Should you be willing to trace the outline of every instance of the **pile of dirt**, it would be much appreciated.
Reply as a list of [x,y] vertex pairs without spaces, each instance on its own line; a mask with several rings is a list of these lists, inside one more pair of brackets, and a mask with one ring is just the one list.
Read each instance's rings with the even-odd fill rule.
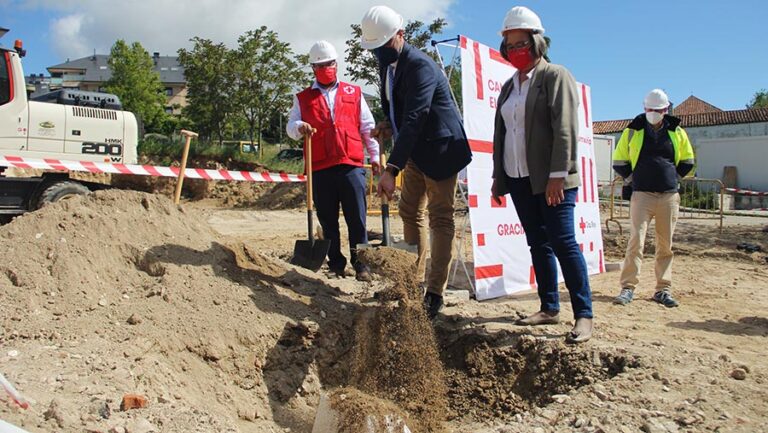
[[[242,245],[226,246],[195,209],[174,206],[167,197],[127,191],[107,190],[49,205],[39,211],[20,216],[0,229],[0,253],[5,258],[0,267],[0,338],[2,371],[32,403],[30,410],[19,411],[8,405],[0,405],[0,417],[28,430],[73,432],[130,429],[138,422],[163,432],[216,431],[282,431],[284,426],[301,426],[308,423],[322,384],[343,385],[342,355],[349,350],[351,319],[340,311],[355,311],[329,293],[319,292],[320,302],[308,305],[306,296],[287,289],[320,291],[329,289],[302,275],[290,275],[286,267]],[[148,407],[139,411],[120,411],[121,397],[131,392],[147,397]],[[291,409],[301,408],[302,418],[293,422],[276,397],[282,393]],[[325,310],[335,317],[317,330]]]
[[[290,209],[303,207],[305,202],[304,184],[225,181],[214,181],[185,178],[181,195],[186,199],[194,201],[208,199],[219,201],[223,206],[241,208],[253,208],[269,210]],[[101,183],[109,184],[118,188],[172,196],[175,190],[176,178],[127,175],[111,175],[111,179]],[[230,160],[223,163],[203,157],[198,157],[188,161],[188,167],[218,170],[236,170],[256,172],[261,172],[265,169],[261,164],[242,162]],[[161,161],[149,159],[142,157],[141,164],[158,165],[166,165],[168,161]],[[179,162],[173,162],[170,166],[178,166]]]
[[442,423],[446,418],[446,398],[447,392],[443,367],[441,363],[433,330],[420,302],[412,302],[404,300],[366,309],[358,319],[355,328],[355,341],[350,372],[350,385],[374,396],[392,401],[409,413],[414,422],[412,427],[415,431],[442,432]]
[[[177,179],[169,177],[161,177],[112,174],[110,185],[120,189],[138,191],[154,194],[161,194],[172,198],[176,187]],[[182,190],[182,197],[186,199],[196,200],[200,200],[208,197],[212,186],[212,182],[200,179],[195,179],[185,178]]]
[[340,420],[339,433],[359,433],[368,431],[381,432],[386,432],[389,424],[391,431],[403,431],[403,420],[405,425],[409,424],[407,417],[398,407],[388,401],[373,397],[353,388],[339,388],[330,394],[330,405],[339,415]]
[[[306,195],[304,183],[229,182],[225,181],[212,181],[197,179],[185,179],[182,191],[182,197],[192,201],[207,199],[216,200],[226,207],[243,208],[253,208],[267,210],[295,209],[304,207]],[[111,184],[118,188],[172,196],[175,190],[176,178],[123,175],[113,175]]]
[[358,254],[359,259],[369,267],[373,273],[380,275],[390,282],[387,288],[379,292],[377,298],[382,301],[395,301],[405,299],[416,301],[420,300],[422,295],[416,276],[416,262],[418,258],[415,254],[402,250],[390,247],[377,247],[373,248],[359,249]]
[[372,271],[387,278],[389,287],[378,294],[379,304],[365,309],[357,319],[350,377],[350,385],[377,397],[393,401],[410,414],[415,431],[437,432],[442,431],[442,423],[446,418],[447,401],[444,371],[440,359],[435,334],[422,306],[421,295],[415,276],[415,255],[394,248],[380,247],[361,251],[361,259],[371,267]]
[[270,185],[252,202],[246,205],[252,206],[258,209],[274,210],[305,208],[306,204],[306,186],[302,183],[278,183]]

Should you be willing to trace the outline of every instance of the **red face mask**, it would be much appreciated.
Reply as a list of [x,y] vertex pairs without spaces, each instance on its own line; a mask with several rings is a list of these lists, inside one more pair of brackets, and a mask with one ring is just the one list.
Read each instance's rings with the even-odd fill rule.
[[506,53],[508,61],[512,64],[512,66],[519,70],[524,70],[532,61],[532,56],[529,48],[523,48],[521,49],[509,49]]
[[337,74],[337,66],[326,66],[314,68],[315,77],[319,84],[327,86],[336,82]]

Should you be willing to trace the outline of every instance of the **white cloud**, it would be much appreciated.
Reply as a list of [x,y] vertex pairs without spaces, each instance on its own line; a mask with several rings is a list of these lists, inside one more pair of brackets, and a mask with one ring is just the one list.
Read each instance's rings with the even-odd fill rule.
[[[84,15],[76,13],[52,20],[50,24],[50,33],[52,36],[51,41],[55,50],[58,52],[66,54],[66,57],[83,57],[88,50],[88,45],[86,41],[82,39],[80,35],[85,19]],[[73,53],[83,53],[75,55]]]
[[[21,4],[28,8],[53,11],[62,15],[51,22],[52,46],[62,59],[85,57],[95,50],[99,53],[107,53],[116,39],[124,39],[129,42],[138,41],[150,52],[159,52],[163,55],[174,55],[179,48],[190,48],[189,38],[197,36],[224,43],[231,47],[235,46],[237,37],[249,30],[265,25],[279,33],[281,39],[291,43],[295,51],[305,53],[314,41],[324,38],[334,44],[342,57],[346,40],[350,35],[350,24],[358,23],[368,7],[384,2],[372,0],[140,0],[21,0]],[[447,17],[448,8],[456,0],[387,0],[387,4],[406,18],[427,21],[437,17]]]

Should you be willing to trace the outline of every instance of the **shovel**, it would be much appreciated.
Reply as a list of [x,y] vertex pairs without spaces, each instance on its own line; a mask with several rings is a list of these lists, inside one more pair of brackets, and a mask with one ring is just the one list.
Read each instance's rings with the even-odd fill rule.
[[[382,246],[391,247],[407,251],[416,254],[418,250],[418,246],[409,244],[403,241],[393,242],[391,237],[389,207],[389,200],[385,193],[380,196],[381,202],[382,230],[382,240],[381,244],[375,246]],[[386,158],[383,151],[380,156],[380,164],[382,171],[386,166]],[[358,244],[357,248],[362,249],[374,247],[374,245],[368,244]]]
[[308,240],[297,240],[295,244],[293,256],[291,260],[292,264],[306,268],[315,272],[319,270],[325,260],[330,247],[330,240],[315,240],[313,234],[313,205],[312,172],[312,152],[311,135],[315,132],[314,128],[311,133],[307,135],[305,140],[307,177],[306,175],[307,200]]

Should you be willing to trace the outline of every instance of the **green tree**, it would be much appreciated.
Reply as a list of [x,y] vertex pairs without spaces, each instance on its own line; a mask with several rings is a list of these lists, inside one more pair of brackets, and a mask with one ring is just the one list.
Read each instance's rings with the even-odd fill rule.
[[759,90],[761,91],[756,92],[750,102],[746,107],[750,109],[759,108],[764,108],[768,107],[768,92],[764,89]]
[[196,37],[191,39],[193,46],[192,50],[178,49],[179,63],[184,67],[187,84],[187,98],[188,104],[183,111],[185,116],[193,122],[202,138],[211,140],[215,138],[221,146],[227,127],[227,122],[232,114],[234,107],[231,97],[234,82],[230,51],[221,43],[216,44],[207,39]]
[[238,48],[230,53],[230,59],[233,69],[233,104],[239,115],[243,117],[247,125],[248,136],[252,146],[258,132],[259,150],[264,150],[261,144],[262,132],[269,127],[269,121],[290,108],[294,91],[310,78],[300,56],[295,56],[289,44],[280,40],[277,33],[263,26],[258,29],[247,32],[238,39]]
[[[352,37],[346,41],[345,59],[347,63],[346,70],[354,82],[374,85],[378,91],[380,84],[378,62],[369,50],[365,50],[360,46],[361,28],[359,24],[351,24]],[[425,52],[432,57],[436,58],[430,44],[434,35],[441,33],[446,24],[446,20],[442,18],[437,18],[427,27],[422,21],[408,21],[404,30],[404,39],[411,45]]]
[[133,112],[143,121],[147,131],[152,132],[160,130],[168,117],[163,108],[166,98],[159,74],[153,70],[154,64],[152,58],[139,42],[135,42],[130,46],[123,40],[119,40],[112,46],[108,63],[111,71],[111,78],[106,82],[105,91],[117,95],[120,99],[125,110]]

